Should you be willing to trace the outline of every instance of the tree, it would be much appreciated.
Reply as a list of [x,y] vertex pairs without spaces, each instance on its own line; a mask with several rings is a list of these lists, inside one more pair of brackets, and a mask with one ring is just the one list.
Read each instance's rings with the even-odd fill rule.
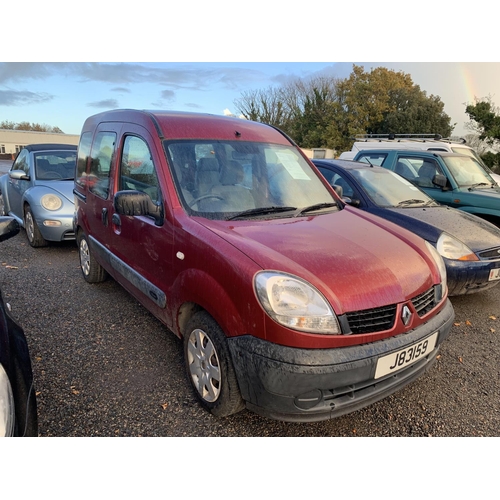
[[32,131],[41,132],[60,133],[64,133],[59,127],[53,127],[49,125],[45,124],[32,123],[25,121],[17,123],[9,121],[2,121],[0,124],[0,129],[13,130]]
[[360,66],[353,65],[352,75],[345,79],[338,79],[322,77],[305,80],[296,80],[281,87],[271,87],[266,90],[258,90],[244,93],[241,98],[235,101],[235,105],[246,118],[277,126],[292,137],[300,147],[309,148],[325,147],[342,151],[351,149],[353,136],[357,134],[384,133],[436,133],[446,137],[451,135],[454,126],[450,122],[450,117],[443,112],[444,105],[438,96],[429,96],[413,83],[410,75],[380,67],[367,72]]
[[499,108],[494,105],[494,104],[490,95],[482,100],[476,98],[474,106],[470,104],[466,106],[466,113],[468,114],[471,121],[467,126],[470,130],[473,130],[479,133],[479,138],[491,146],[493,146],[500,141],[500,115]]

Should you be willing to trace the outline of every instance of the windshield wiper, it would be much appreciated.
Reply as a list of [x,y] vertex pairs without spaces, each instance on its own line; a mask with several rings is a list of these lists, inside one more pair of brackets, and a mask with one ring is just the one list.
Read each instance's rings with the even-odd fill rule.
[[494,184],[490,183],[489,183],[482,182],[471,185],[468,189],[470,191],[471,191],[475,188],[481,186],[487,186],[494,187]]
[[318,203],[298,210],[294,215],[294,217],[297,217],[305,213],[330,207],[338,207],[338,204],[334,202],[324,202],[322,203]]
[[288,211],[293,211],[297,209],[296,207],[280,206],[273,206],[269,207],[260,207],[246,210],[238,213],[232,216],[226,218],[225,220],[233,220],[242,217],[250,217],[264,215],[274,213],[278,213]]
[[429,202],[424,201],[426,200],[416,199],[409,199],[399,202],[396,206],[396,207],[407,206],[405,205],[423,204],[427,205]]

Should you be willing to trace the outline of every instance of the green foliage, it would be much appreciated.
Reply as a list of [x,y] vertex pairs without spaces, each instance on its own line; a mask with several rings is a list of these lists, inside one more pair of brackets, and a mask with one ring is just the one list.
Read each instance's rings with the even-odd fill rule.
[[6,120],[1,122],[0,123],[0,129],[11,130],[31,131],[40,132],[59,133],[63,133],[59,127],[53,127],[45,124],[31,123],[26,121],[17,123]]
[[450,117],[444,113],[444,105],[438,96],[429,96],[413,83],[410,75],[379,67],[367,72],[360,66],[353,65],[352,73],[345,79],[317,78],[309,81],[297,80],[282,87],[245,93],[235,103],[240,113],[249,119],[275,125],[291,136],[301,148],[317,148],[324,147],[343,151],[351,149],[353,136],[357,134],[374,133],[437,133],[445,137],[450,136],[454,127],[450,122]]
[[475,105],[466,105],[466,112],[472,121],[476,123],[470,128],[476,129],[479,133],[479,138],[486,141],[489,145],[494,145],[496,141],[500,141],[500,121],[499,110],[494,105],[490,97],[483,100],[476,100]]
[[500,153],[495,153],[491,151],[489,151],[480,156],[482,157],[481,158],[484,162],[490,169],[496,173],[500,173]]

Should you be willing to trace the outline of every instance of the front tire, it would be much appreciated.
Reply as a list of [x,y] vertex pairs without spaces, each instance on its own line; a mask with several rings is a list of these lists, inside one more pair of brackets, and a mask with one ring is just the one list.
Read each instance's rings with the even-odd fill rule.
[[198,311],[190,320],[184,338],[184,351],[187,375],[197,397],[203,406],[213,414],[219,417],[225,417],[241,411],[245,406],[239,389],[235,372],[230,355],[226,337],[222,330],[212,317],[204,311]]
[[29,205],[26,205],[24,213],[24,227],[26,231],[27,238],[30,245],[35,248],[47,246],[48,242],[44,239],[39,229]]
[[107,277],[107,273],[104,269],[95,259],[91,253],[89,244],[86,236],[81,230],[78,234],[78,242],[80,265],[84,279],[89,283],[96,283],[104,281]]

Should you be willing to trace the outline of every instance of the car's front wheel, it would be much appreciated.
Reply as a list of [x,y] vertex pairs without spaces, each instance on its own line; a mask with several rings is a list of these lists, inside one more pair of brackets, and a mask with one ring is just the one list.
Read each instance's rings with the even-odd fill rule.
[[90,283],[96,283],[104,281],[107,277],[107,273],[103,267],[97,262],[91,253],[89,244],[86,236],[81,230],[78,234],[78,242],[80,265],[84,279]]
[[29,205],[26,205],[24,213],[24,226],[27,235],[28,241],[31,246],[36,248],[39,247],[47,246],[48,242],[44,239],[39,229],[30,207]]
[[240,411],[244,408],[244,402],[241,396],[235,372],[230,355],[226,337],[224,333],[212,317],[204,311],[196,312],[189,322],[184,338],[184,351],[187,374],[198,398],[204,407],[216,416],[223,417],[231,415]]

